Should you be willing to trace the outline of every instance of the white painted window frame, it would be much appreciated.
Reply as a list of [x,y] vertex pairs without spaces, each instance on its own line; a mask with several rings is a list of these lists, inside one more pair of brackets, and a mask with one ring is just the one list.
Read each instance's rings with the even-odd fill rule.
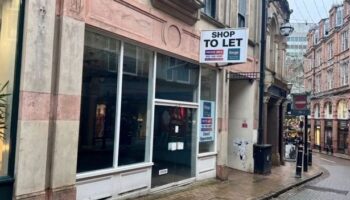
[[[215,131],[214,152],[204,153],[199,155],[199,141],[198,136],[199,130],[200,110],[199,101],[200,103],[201,71],[201,67],[198,63],[199,69],[199,74],[197,92],[197,97],[194,102],[174,101],[175,100],[156,99],[155,97],[157,66],[157,51],[153,49],[150,49],[140,44],[124,40],[112,34],[91,28],[85,30],[101,34],[115,39],[120,41],[120,53],[118,73],[116,107],[115,135],[113,161],[113,167],[85,172],[77,173],[76,176],[77,181],[93,178],[100,176],[105,176],[118,173],[145,168],[149,168],[154,165],[153,161],[154,115],[155,105],[172,106],[190,108],[196,109],[197,116],[196,117],[197,122],[196,133],[195,132],[193,143],[195,148],[191,151],[196,152],[193,156],[193,170],[195,170],[195,176],[197,175],[197,161],[198,157],[212,155],[217,155],[217,136],[218,92],[219,72],[217,71],[216,87],[215,120]],[[145,162],[138,163],[122,166],[118,166],[120,134],[120,122],[121,110],[123,74],[124,46],[125,42],[144,48],[151,50],[153,53],[153,64],[150,68],[149,74],[148,93],[147,128],[147,137],[145,149]],[[194,181],[195,177],[193,177],[180,182]]]

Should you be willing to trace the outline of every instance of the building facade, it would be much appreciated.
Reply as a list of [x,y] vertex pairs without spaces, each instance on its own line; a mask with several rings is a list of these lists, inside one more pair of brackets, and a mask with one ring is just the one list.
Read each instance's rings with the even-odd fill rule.
[[308,48],[305,57],[304,72],[305,70],[304,82],[306,90],[311,93],[311,102],[310,106],[311,112],[311,129],[310,133],[312,146],[320,150],[349,154],[349,129],[348,127],[349,91],[349,25],[350,7],[348,1],[344,1],[342,5],[336,5],[331,8],[329,12],[329,18],[321,20],[317,26],[309,31],[308,36]]
[[[88,0],[26,1],[13,0],[0,3],[1,13],[0,46],[7,51],[0,51],[1,65],[6,74],[1,73],[1,85],[10,80],[5,90],[6,107],[0,109],[8,114],[0,119],[8,125],[1,128],[1,135],[7,136],[0,142],[0,196],[5,199],[120,199],[134,197],[208,178],[227,178],[227,172],[232,168],[250,172],[254,172],[253,148],[256,138],[258,115],[258,85],[257,76],[259,60],[260,24],[260,2],[250,0],[195,0],[177,1],[149,0]],[[266,115],[281,122],[282,103],[287,91],[283,77],[283,67],[285,40],[279,33],[279,26],[289,18],[290,11],[287,1],[269,3],[268,59],[267,73],[271,74],[266,80]],[[249,27],[248,58],[246,63],[226,66],[199,64],[199,42],[201,29]],[[281,126],[266,120],[265,142],[273,144],[273,157],[278,164],[281,158],[280,147]]]
[[315,24],[299,23],[291,23],[294,30],[291,35],[287,37],[286,60],[285,61],[285,76],[287,81],[292,84],[291,93],[300,93],[305,92],[304,83],[304,70],[303,66],[304,58],[304,54],[306,53],[307,45],[307,34],[309,29],[315,26]]

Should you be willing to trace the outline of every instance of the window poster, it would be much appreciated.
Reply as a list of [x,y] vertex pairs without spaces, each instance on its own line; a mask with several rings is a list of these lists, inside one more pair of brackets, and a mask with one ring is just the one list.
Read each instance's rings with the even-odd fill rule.
[[199,138],[199,142],[205,142],[214,141],[214,125],[215,103],[216,102],[210,101],[203,101],[202,99],[200,106],[201,113],[200,118],[200,127]]

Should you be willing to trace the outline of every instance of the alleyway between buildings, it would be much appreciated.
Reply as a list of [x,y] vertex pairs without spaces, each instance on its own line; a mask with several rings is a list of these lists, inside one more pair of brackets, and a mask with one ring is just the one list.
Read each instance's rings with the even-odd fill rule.
[[163,200],[225,200],[232,199],[236,200],[245,199],[261,199],[270,198],[286,190],[287,189],[303,183],[319,176],[322,174],[322,170],[317,166],[312,166],[307,173],[304,173],[302,179],[295,178],[295,162],[286,162],[285,166],[276,167],[272,169],[272,173],[266,176],[247,173],[235,170],[232,170],[229,175],[227,181],[212,180],[183,187],[175,191],[163,192],[139,198],[137,200],[148,200],[152,199]]

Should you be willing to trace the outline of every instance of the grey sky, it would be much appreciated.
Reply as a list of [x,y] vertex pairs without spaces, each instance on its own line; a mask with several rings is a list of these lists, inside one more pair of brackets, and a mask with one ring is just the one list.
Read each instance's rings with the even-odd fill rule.
[[339,4],[343,2],[343,0],[288,0],[290,7],[293,11],[290,22],[294,23],[299,22],[301,23],[306,21],[309,23],[317,23],[323,18],[327,18],[329,14],[328,13],[329,9],[331,8],[333,4]]

